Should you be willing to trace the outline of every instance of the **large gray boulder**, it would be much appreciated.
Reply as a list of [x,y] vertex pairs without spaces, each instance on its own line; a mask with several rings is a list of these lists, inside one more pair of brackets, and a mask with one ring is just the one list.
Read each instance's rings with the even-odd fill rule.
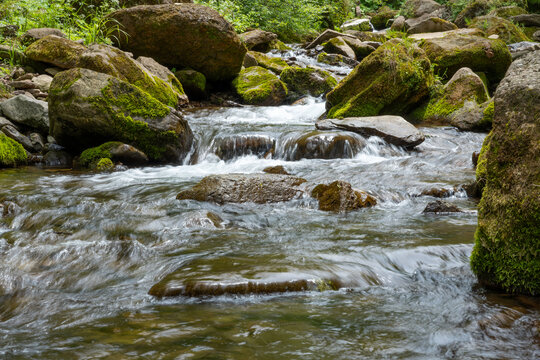
[[494,108],[493,129],[486,139],[478,160],[477,171],[477,182],[484,184],[481,200],[478,207],[478,225],[475,237],[475,244],[471,257],[471,266],[481,284],[513,293],[540,295],[540,185],[540,70],[540,49],[513,62],[494,94]]
[[51,87],[49,95],[50,132],[60,145],[75,151],[79,151],[110,141],[120,141],[134,146],[144,152],[153,162],[168,162],[179,163],[191,148],[193,136],[188,124],[176,110],[163,104],[139,88],[109,75],[85,69],[77,68],[56,74]]
[[200,182],[190,189],[180,192],[177,196],[177,200],[185,200],[189,199],[193,200],[214,202],[219,204],[228,203],[242,203],[246,202],[265,203],[283,202],[298,198],[305,192],[300,186],[307,181],[298,177],[286,175],[268,174],[264,174],[237,174],[213,175],[203,178]]
[[[131,52],[136,56],[143,56],[150,57],[162,64],[178,68],[188,67],[203,73],[209,81],[228,81],[234,78],[240,71],[247,50],[234,30],[233,26],[220,16],[218,12],[200,4],[182,4],[143,6],[138,6],[118,10],[109,15],[111,19],[115,19],[120,25],[122,33],[115,32],[112,38],[114,43],[122,49]],[[110,22],[111,27],[117,23]]]
[[49,126],[48,106],[47,102],[35,99],[25,95],[18,95],[0,103],[0,113],[15,123],[22,125],[30,129],[34,129],[42,133],[48,134]]
[[316,127],[321,130],[334,130],[338,129],[350,131],[366,136],[379,136],[389,143],[400,146],[409,147],[413,147],[422,143],[425,139],[425,135],[400,116],[386,115],[381,116],[363,117],[355,117],[340,119],[328,119],[320,120],[316,123]]

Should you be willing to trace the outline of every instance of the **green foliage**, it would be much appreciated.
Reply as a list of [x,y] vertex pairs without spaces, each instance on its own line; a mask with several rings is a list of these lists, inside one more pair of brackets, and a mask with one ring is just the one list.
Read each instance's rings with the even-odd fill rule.
[[87,45],[94,42],[103,43],[110,43],[109,36],[111,32],[116,31],[115,26],[106,30],[113,20],[105,18],[107,14],[113,10],[119,8],[118,0],[107,0],[101,1],[99,6],[95,6],[83,0],[5,0],[0,5],[0,25],[15,25],[19,26],[18,36],[30,29],[44,27],[61,29],[72,40],[83,39]]
[[342,24],[352,13],[352,2],[348,0],[198,0],[194,2],[209,6],[215,9],[234,25],[237,32],[243,32],[250,28],[259,28],[276,33],[281,40],[288,42],[300,41],[325,28],[334,28]]

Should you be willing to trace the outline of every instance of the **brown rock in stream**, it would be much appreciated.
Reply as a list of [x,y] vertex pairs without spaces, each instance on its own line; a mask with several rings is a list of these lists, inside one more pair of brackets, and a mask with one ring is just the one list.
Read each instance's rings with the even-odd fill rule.
[[246,202],[263,203],[271,203],[288,201],[299,197],[303,194],[303,190],[299,186],[307,181],[305,179],[293,176],[270,174],[225,174],[223,175],[213,175],[205,177],[197,184],[190,189],[181,192],[175,197],[179,200],[184,200],[188,199],[200,201],[207,201],[221,204],[226,203],[242,203]]
[[367,193],[362,191],[354,190],[349,183],[342,181],[336,181],[328,185],[322,184],[315,187],[312,192],[312,196],[318,200],[319,200],[319,209],[325,211],[343,212],[376,205],[376,199]]

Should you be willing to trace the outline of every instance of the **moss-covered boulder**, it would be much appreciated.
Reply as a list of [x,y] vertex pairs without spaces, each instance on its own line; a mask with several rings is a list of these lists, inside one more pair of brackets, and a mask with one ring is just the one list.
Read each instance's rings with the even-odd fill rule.
[[237,78],[233,80],[232,85],[233,87],[244,103],[252,105],[272,106],[281,104],[287,96],[288,92],[286,85],[271,71],[258,66],[245,69],[241,71]]
[[297,96],[305,95],[309,95],[318,97],[332,90],[337,84],[337,80],[328,72],[319,68],[309,67],[303,68],[294,66],[296,67],[288,67],[283,70],[280,76],[281,80],[286,84],[289,91],[296,93]]
[[444,11],[444,6],[433,0],[407,0],[401,7],[400,13],[407,18],[417,18],[421,17],[425,15],[434,14]]
[[373,26],[376,30],[381,30],[386,28],[390,26],[389,21],[393,19],[397,16],[398,11],[392,9],[387,6],[381,6],[377,11],[372,17],[370,21]]
[[87,149],[81,153],[78,162],[79,166],[92,169],[96,169],[99,163],[104,159],[108,159],[112,162],[120,162],[125,165],[136,166],[147,164],[149,160],[147,156],[141,151],[130,145],[114,141],[112,142],[108,142],[96,147]]
[[177,196],[177,200],[191,200],[215,202],[220,204],[227,203],[242,203],[246,202],[263,203],[269,203],[289,201],[302,196],[303,190],[300,186],[306,182],[305,179],[293,176],[270,174],[226,174],[222,175],[213,175],[205,177],[197,184],[190,189],[180,192]]
[[311,195],[319,201],[319,209],[324,211],[341,212],[356,210],[360,208],[375,206],[377,202],[375,198],[365,192],[353,189],[350,183],[342,181],[335,181],[330,184],[321,184],[316,186],[312,191]]
[[185,69],[183,70],[179,70],[174,73],[179,80],[182,84],[185,91],[190,98],[197,99],[201,99],[206,97],[207,86],[206,77],[201,73],[195,70],[189,69]]
[[278,57],[273,57],[259,52],[253,51],[249,51],[248,54],[252,56],[257,62],[259,66],[272,71],[278,76],[285,68],[289,66],[284,60]]
[[529,40],[522,30],[510,21],[500,17],[493,16],[487,15],[489,16],[481,16],[474,19],[469,25],[469,27],[478,28],[485,32],[487,36],[496,35],[507,44],[516,43]]
[[188,124],[176,110],[165,105],[139,88],[109,75],[85,69],[75,68],[57,74],[52,82],[48,98],[50,122],[50,133],[60,144],[74,151],[80,151],[110,141],[120,141],[135,146],[146,154],[153,162],[180,162],[190,149],[193,136]]
[[[128,54],[111,46],[100,44],[94,44],[87,47],[70,40],[51,35],[36,41],[26,49],[26,54],[31,60],[38,61],[54,65],[64,69],[79,68],[84,68],[110,75],[136,86],[145,91],[165,105],[175,107],[179,104],[187,103],[187,98],[179,81],[169,72],[151,59],[144,59],[140,61],[136,61]],[[145,67],[144,63],[149,66],[149,69]],[[154,70],[158,75],[153,74]]]
[[331,39],[323,45],[323,49],[326,53],[333,54],[339,54],[348,57],[352,59],[357,59],[354,50],[346,43],[342,37],[337,37]]
[[471,266],[481,284],[513,293],[540,295],[540,186],[540,114],[540,49],[513,62],[494,95],[494,106],[493,129],[483,145],[477,168],[477,180],[485,184],[478,210],[478,226],[475,236],[475,244],[471,258]]
[[504,18],[509,20],[512,16],[520,15],[523,14],[527,14],[527,11],[519,6],[512,5],[510,6],[505,6],[498,8],[496,8],[489,12],[488,15]]
[[321,63],[330,65],[339,66],[347,65],[352,67],[357,65],[359,63],[355,60],[338,54],[328,54],[325,52],[321,52],[317,57],[317,61]]
[[27,154],[25,150],[21,144],[12,139],[8,137],[2,132],[0,132],[0,167],[12,167],[24,164],[26,164],[27,160]]
[[118,23],[114,22],[108,24],[114,28],[119,22],[122,33],[113,31],[112,41],[122,49],[131,52],[136,56],[148,56],[162,64],[178,68],[191,68],[204,74],[210,82],[231,81],[240,71],[246,50],[244,45],[234,30],[233,26],[211,8],[196,4],[171,4],[170,5],[138,6],[118,10],[109,15],[111,19],[115,19]]
[[504,76],[512,60],[511,55],[505,43],[500,40],[487,39],[479,36],[465,35],[453,33],[446,36],[437,38],[425,39],[419,44],[425,51],[429,59],[434,66],[435,72],[442,76],[449,78],[453,76],[458,70],[464,67],[468,67],[475,72],[484,72],[491,83],[498,83]]
[[65,38],[53,35],[49,35],[36,41],[26,48],[25,54],[30,60],[48,63],[63,69],[69,69],[78,66],[80,57],[81,55],[87,48],[83,45]]
[[326,106],[329,118],[336,118],[370,116],[382,114],[401,114],[407,111],[410,107],[423,99],[428,94],[428,90],[434,80],[430,63],[424,52],[412,43],[397,39],[392,39],[381,46],[374,52],[365,58],[359,65],[328,94]]
[[460,110],[467,103],[481,104],[485,102],[489,99],[489,95],[484,83],[481,78],[468,68],[462,68],[456,72],[446,85],[441,89],[440,94],[434,96],[422,110],[417,112],[422,121],[432,122],[446,125],[450,123],[456,111]]
[[466,5],[457,15],[454,22],[458,27],[463,28],[467,27],[467,23],[477,17],[485,15],[491,10],[490,0],[473,0]]

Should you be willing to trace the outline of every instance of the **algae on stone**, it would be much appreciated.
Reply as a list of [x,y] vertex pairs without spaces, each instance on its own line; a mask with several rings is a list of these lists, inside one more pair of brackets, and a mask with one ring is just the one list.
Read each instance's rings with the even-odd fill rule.
[[254,67],[250,67],[242,70],[236,79],[233,80],[232,84],[237,93],[242,99],[244,103],[252,105],[260,105],[269,106],[282,104],[289,92],[285,84],[271,71],[257,66]]
[[314,96],[320,96],[332,90],[337,84],[337,80],[325,70],[312,67],[300,68],[302,67],[288,67],[284,69],[280,76],[281,80],[287,85],[289,91],[294,92],[299,95],[304,95],[308,94]]
[[22,145],[14,140],[8,137],[2,132],[0,132],[0,167],[12,167],[24,164],[27,162],[27,154]]
[[477,28],[485,32],[487,36],[496,35],[507,44],[511,44],[529,40],[528,38],[522,30],[510,21],[500,17],[488,15],[489,16],[481,16],[474,19],[469,25],[470,28]]
[[430,63],[423,50],[412,43],[398,39],[392,39],[383,44],[374,52],[365,58],[360,64],[327,95],[328,118],[358,117],[385,114],[399,115],[405,113],[408,109],[428,95],[428,91],[434,80]]
[[249,51],[248,54],[252,55],[256,60],[259,66],[272,71],[273,72],[278,75],[285,69],[288,65],[284,60],[278,57],[272,57],[262,53],[254,51]]

